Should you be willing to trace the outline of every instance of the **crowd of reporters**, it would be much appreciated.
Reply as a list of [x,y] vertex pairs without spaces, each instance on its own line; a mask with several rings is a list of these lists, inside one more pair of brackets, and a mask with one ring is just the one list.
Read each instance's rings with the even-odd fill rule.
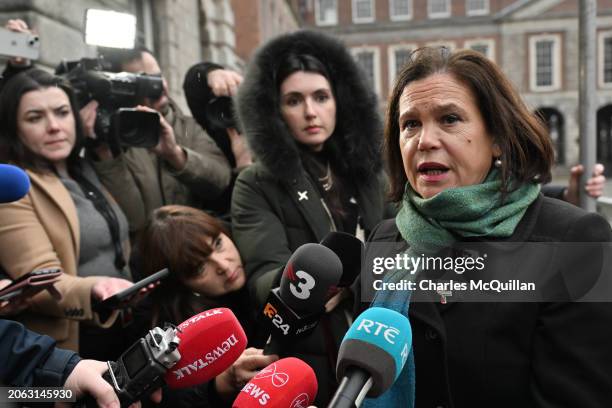
[[[8,62],[0,92],[0,160],[25,168],[32,184],[29,193],[18,201],[0,206],[0,264],[9,281],[42,268],[60,268],[63,273],[54,286],[59,296],[49,289],[17,302],[4,302],[0,311],[5,317],[22,323],[29,329],[52,337],[58,346],[74,352],[48,351],[53,346],[49,337],[35,337],[27,343],[45,343],[44,359],[29,362],[43,373],[45,362],[63,356],[54,385],[69,384],[71,376],[81,375],[76,351],[85,359],[113,361],[154,326],[177,325],[206,310],[229,307],[246,333],[249,345],[229,367],[210,380],[184,390],[163,389],[162,406],[228,406],[257,373],[281,357],[297,356],[314,369],[319,389],[314,404],[325,407],[339,387],[336,372],[339,346],[361,308],[358,278],[344,284],[334,283],[325,297],[315,331],[288,344],[263,350],[270,334],[261,323],[261,313],[275,287],[282,287],[290,261],[298,262],[297,250],[305,244],[323,242],[330,232],[343,232],[365,242],[373,231],[378,242],[399,234],[381,221],[396,215],[397,207],[385,198],[386,178],[383,169],[383,128],[376,97],[345,46],[325,34],[302,31],[272,39],[255,54],[244,77],[215,63],[198,63],[188,70],[183,86],[193,118],[184,114],[168,94],[167,85],[154,55],[148,50],[102,51],[105,70],[161,78],[160,94],[134,101],[134,111],[154,114],[159,140],[150,147],[110,142],[99,122],[104,101],[83,97],[69,71],[56,76],[22,61]],[[399,203],[406,180],[393,145],[398,136],[390,123],[399,119],[389,112],[386,134],[387,163],[403,177],[391,177],[395,201]],[[142,288],[118,309],[96,308],[97,304],[166,267],[170,276]],[[568,188],[550,188],[550,194],[577,203],[578,180],[584,168],[575,167]],[[602,195],[603,166],[597,165],[585,188],[593,196]],[[27,386],[48,385],[47,381],[21,378],[6,372],[0,381]],[[595,219],[590,231],[600,231],[597,240],[609,241],[609,232]],[[413,351],[402,381],[414,374]],[[9,29],[28,30],[21,21],[10,20]],[[234,96],[235,116],[226,117],[231,101]],[[491,156],[486,171],[496,172]],[[5,330],[24,330],[10,323]],[[395,106],[404,87],[396,90]],[[309,255],[325,259],[324,252]],[[408,316],[408,308],[398,310]]]

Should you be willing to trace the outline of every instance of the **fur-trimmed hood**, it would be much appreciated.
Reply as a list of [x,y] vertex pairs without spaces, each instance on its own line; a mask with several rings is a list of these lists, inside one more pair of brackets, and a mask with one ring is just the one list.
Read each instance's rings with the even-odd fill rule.
[[376,96],[367,83],[365,77],[344,45],[330,36],[314,31],[303,30],[277,37],[264,45],[258,50],[249,64],[236,98],[238,119],[249,144],[257,159],[267,170],[281,178],[292,179],[303,171],[298,146],[289,129],[281,117],[278,93],[276,86],[276,71],[288,53],[309,54],[320,60],[327,68],[335,92],[336,106],[336,129],[326,144],[326,149],[331,145],[342,162],[339,167],[345,172],[361,182],[368,182],[377,176],[381,169],[382,124],[378,109]]

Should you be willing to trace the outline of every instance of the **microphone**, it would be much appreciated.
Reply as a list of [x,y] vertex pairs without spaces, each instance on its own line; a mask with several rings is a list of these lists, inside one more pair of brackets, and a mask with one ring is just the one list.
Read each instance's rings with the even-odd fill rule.
[[262,370],[245,385],[232,405],[232,408],[257,408],[261,407],[272,408],[307,408],[315,399],[317,392],[318,386],[315,374],[312,368],[301,360],[293,357],[288,357],[272,363]]
[[373,307],[364,311],[355,321],[346,334],[339,349],[336,373],[340,380],[340,385],[327,408],[359,408],[365,397],[377,397],[390,388],[400,374],[411,350],[412,334],[410,324],[407,318],[401,314],[392,310],[378,307]]
[[[151,330],[145,337],[140,339],[118,358],[117,362],[108,362],[109,370],[103,375],[104,379],[112,385],[119,398],[122,407],[126,407],[148,395],[165,383],[171,388],[184,388],[194,386],[210,380],[228,368],[245,351],[247,339],[243,329],[232,311],[227,308],[217,308],[202,312],[188,319],[176,327],[169,327],[163,330],[158,327]],[[91,397],[86,400],[86,406],[97,406]]]
[[343,232],[332,231],[325,236],[320,245],[325,246],[333,251],[339,258],[342,264],[343,272],[338,285],[340,287],[346,287],[351,285],[359,274],[361,270],[364,250],[364,243],[353,235]]
[[10,203],[19,200],[27,194],[30,188],[30,181],[26,172],[20,168],[9,164],[0,164],[0,203]]
[[238,359],[245,349],[248,341],[245,332],[232,311],[228,308],[210,309],[182,322],[177,328],[177,335],[180,340],[179,349],[181,356],[180,360],[166,373],[165,382],[172,388],[185,388],[194,386],[210,380],[224,371]]
[[276,354],[281,344],[307,335],[314,330],[320,317],[324,311],[324,306],[331,288],[336,286],[342,274],[342,265],[337,255],[330,249],[315,243],[309,243],[301,246],[293,253],[284,269],[279,287],[271,290],[262,312],[264,316],[264,324],[271,336],[271,340],[264,349],[264,354]]

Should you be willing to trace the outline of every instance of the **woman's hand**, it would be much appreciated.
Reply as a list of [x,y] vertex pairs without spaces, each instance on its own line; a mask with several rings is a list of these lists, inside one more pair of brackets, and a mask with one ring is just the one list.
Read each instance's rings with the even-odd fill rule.
[[[72,390],[76,398],[80,398],[90,394],[96,401],[99,407],[116,408],[120,408],[120,402],[113,388],[102,376],[108,369],[108,365],[104,362],[84,359],[79,362],[67,378],[63,387]],[[162,398],[161,389],[156,389],[150,396],[151,401],[155,403],[160,403]],[[72,404],[56,403],[56,408],[68,407]],[[129,408],[137,408],[141,406],[140,402],[132,403]]]
[[112,296],[117,293],[133,285],[133,283],[125,279],[109,277],[104,277],[99,280],[92,288],[91,293],[93,299],[98,301],[102,301],[107,298]]
[[209,72],[207,75],[207,83],[215,96],[233,96],[236,92],[238,86],[239,86],[243,79],[241,75],[231,70],[223,69],[217,69]]
[[[604,172],[604,166],[598,162],[593,168],[592,175],[586,182],[584,186],[585,192],[592,198],[596,199],[603,194],[606,178],[603,174]],[[580,165],[572,166],[570,177],[569,184],[564,194],[564,200],[575,205],[579,205],[580,185],[580,179],[584,171],[584,166]]]
[[[0,316],[9,316],[17,314],[28,308],[30,305],[28,300],[30,296],[25,296],[22,294],[14,297],[9,300],[4,301],[0,301]],[[6,287],[13,282],[9,279],[0,279],[0,290]]]
[[234,363],[234,364],[215,378],[215,387],[219,395],[226,400],[231,400],[242,388],[249,381],[256,375],[258,371],[264,368],[280,358],[276,355],[264,355],[262,349],[248,348],[241,355]]

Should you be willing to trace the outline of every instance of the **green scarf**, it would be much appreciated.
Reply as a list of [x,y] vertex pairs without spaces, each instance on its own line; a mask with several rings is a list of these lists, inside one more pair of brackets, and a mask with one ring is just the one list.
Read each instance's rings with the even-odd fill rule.
[[[503,203],[500,202],[502,181],[498,169],[493,169],[481,184],[466,186],[445,190],[428,199],[421,198],[407,182],[401,209],[396,218],[396,224],[402,236],[409,245],[406,255],[417,257],[423,253],[431,255],[443,248],[451,245],[456,241],[456,237],[511,237],[530,204],[539,196],[540,186],[534,183],[524,184],[517,189],[507,194]],[[377,398],[364,400],[363,408],[414,407],[415,375],[414,354],[412,349],[401,374],[389,390]],[[410,298],[410,291],[378,291],[371,306],[385,307],[399,312],[408,317]],[[420,271],[409,272],[402,269],[386,274],[384,282],[397,282],[403,279],[414,280]]]
[[524,184],[507,194],[503,203],[500,203],[502,182],[498,169],[493,169],[482,183],[468,186],[454,188],[445,190],[428,199],[421,198],[407,182],[401,209],[396,218],[396,224],[402,236],[408,243],[413,253],[430,252],[438,248],[450,246],[458,237],[482,237],[501,238],[511,236],[530,205],[537,197],[540,191],[540,185],[533,183]]

